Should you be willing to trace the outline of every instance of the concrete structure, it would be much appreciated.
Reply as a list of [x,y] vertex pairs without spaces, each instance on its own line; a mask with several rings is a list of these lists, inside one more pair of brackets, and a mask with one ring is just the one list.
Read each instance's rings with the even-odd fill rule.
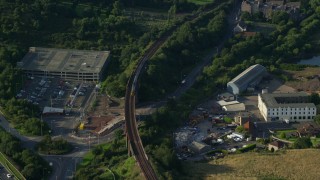
[[250,112],[239,112],[238,114],[234,116],[235,123],[237,123],[239,125],[244,125],[246,122],[251,121],[253,120],[252,115]]
[[223,110],[229,112],[244,111],[245,111],[245,107],[244,103],[240,103],[236,104],[226,105],[222,107]]
[[216,103],[222,107],[223,106],[235,104],[239,104],[241,102],[237,101],[228,101],[228,102],[224,100],[221,100]]
[[236,95],[242,93],[240,92],[244,92],[248,87],[255,87],[261,80],[266,74],[267,72],[265,67],[261,65],[257,64],[255,65],[253,65],[248,68],[236,77],[229,82],[227,84],[227,88],[229,92],[231,92]]
[[44,107],[42,114],[45,115],[63,115],[64,113],[64,109],[58,108],[48,107]]
[[307,94],[303,92],[297,93],[278,93],[272,94],[268,93],[264,94],[258,94],[258,107],[262,116],[264,117],[265,121],[274,121],[278,120],[283,121],[312,121],[316,114],[316,107],[312,102],[311,104]]
[[268,144],[268,150],[271,151],[272,151],[273,148],[273,151],[276,151],[284,147],[286,145],[282,142],[278,141],[274,141]]
[[199,154],[209,151],[211,149],[209,145],[206,144],[201,142],[194,141],[188,146],[190,150],[196,153],[200,153]]
[[111,52],[107,51],[98,51],[80,50],[60,49],[46,48],[34,47],[30,47],[28,52],[21,61],[16,64],[27,74],[33,76],[50,76],[59,77],[65,79],[79,80],[88,81],[100,81],[102,77],[105,68],[108,62],[108,58]]
[[232,94],[228,92],[224,92],[226,93],[218,94],[217,100],[218,99],[219,100],[230,101],[234,101],[235,100],[235,96]]

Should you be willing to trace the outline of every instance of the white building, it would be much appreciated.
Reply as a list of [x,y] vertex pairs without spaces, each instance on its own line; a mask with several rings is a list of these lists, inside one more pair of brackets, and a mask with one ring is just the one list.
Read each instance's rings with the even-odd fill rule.
[[313,120],[316,114],[316,106],[312,103],[310,103],[309,98],[307,94],[303,92],[297,93],[276,93],[272,94],[268,93],[264,94],[258,94],[258,107],[262,116],[264,117],[265,121],[274,121],[278,120],[283,121],[309,121]]
[[251,66],[244,71],[229,82],[227,84],[227,88],[229,92],[231,92],[236,95],[239,94],[244,91],[247,90],[248,87],[255,87],[260,82],[263,77],[267,72],[265,67],[259,64],[257,64]]

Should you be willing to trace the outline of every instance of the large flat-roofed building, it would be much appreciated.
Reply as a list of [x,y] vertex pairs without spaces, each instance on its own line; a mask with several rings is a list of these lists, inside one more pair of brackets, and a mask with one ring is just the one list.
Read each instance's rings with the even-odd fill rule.
[[265,67],[259,64],[257,64],[251,66],[244,71],[229,82],[227,84],[227,88],[229,92],[231,92],[236,95],[239,94],[244,91],[247,90],[248,87],[255,87],[261,80],[266,74],[267,72]]
[[50,76],[59,77],[65,79],[79,80],[88,81],[100,81],[103,74],[104,70],[108,63],[108,60],[110,53],[109,51],[98,51],[84,50],[62,49],[47,48],[35,47],[30,47],[28,53],[24,57],[21,62],[17,64],[26,74],[34,76]]
[[298,121],[309,121],[313,120],[316,115],[316,106],[312,103],[310,103],[310,100],[307,94],[303,92],[297,93],[276,93],[272,94],[268,93],[264,94],[258,94],[258,107],[262,116],[264,117],[265,121],[278,121],[276,120],[285,121]]

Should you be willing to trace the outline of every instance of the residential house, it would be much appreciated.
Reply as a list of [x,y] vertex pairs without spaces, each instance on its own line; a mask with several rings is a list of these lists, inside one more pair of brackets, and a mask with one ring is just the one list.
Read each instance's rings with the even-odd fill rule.
[[238,33],[247,31],[247,26],[243,21],[239,21],[237,25],[236,26],[233,31],[235,32],[233,33]]
[[252,114],[249,112],[239,112],[238,114],[234,116],[235,123],[237,123],[239,125],[243,125],[247,122],[252,120]]

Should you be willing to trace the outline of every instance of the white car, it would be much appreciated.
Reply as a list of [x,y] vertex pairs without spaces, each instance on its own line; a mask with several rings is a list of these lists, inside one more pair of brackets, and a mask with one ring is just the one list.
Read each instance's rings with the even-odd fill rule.
[[10,174],[7,174],[7,178],[9,178],[14,177]]

